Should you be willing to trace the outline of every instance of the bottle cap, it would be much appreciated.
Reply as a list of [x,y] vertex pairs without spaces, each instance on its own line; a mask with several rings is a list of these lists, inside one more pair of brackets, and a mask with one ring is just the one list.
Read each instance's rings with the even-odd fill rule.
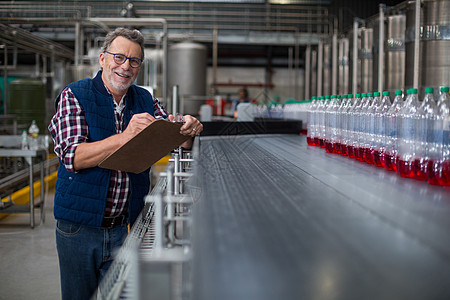
[[316,100],[317,98],[318,97],[314,96],[313,95],[312,100]]
[[418,93],[418,89],[414,88],[411,89],[411,94],[417,94]]
[[344,95],[346,94],[342,95],[342,99],[347,99],[348,95]]
[[427,94],[431,93],[431,95],[434,91],[434,89],[429,87],[427,88],[425,88],[425,93]]
[[390,94],[390,92],[388,91],[383,91],[383,96],[389,96]]
[[400,90],[395,90],[395,95],[402,95],[402,91]]
[[330,99],[330,96],[325,96],[324,99]]
[[353,94],[349,94],[348,93],[347,98],[353,98]]
[[331,95],[331,99],[335,99],[336,97],[336,95]]
[[367,97],[373,97],[373,93],[367,93]]
[[449,87],[443,86],[445,87],[441,87],[440,90],[442,93],[448,93],[449,91]]
[[362,98],[367,97],[367,93],[362,93],[362,95],[360,96],[364,97]]
[[380,93],[378,92],[374,92],[374,96],[376,97],[379,97],[380,95]]
[[341,95],[336,95],[336,98],[341,99]]
[[355,94],[355,98],[360,98],[362,96],[359,94]]

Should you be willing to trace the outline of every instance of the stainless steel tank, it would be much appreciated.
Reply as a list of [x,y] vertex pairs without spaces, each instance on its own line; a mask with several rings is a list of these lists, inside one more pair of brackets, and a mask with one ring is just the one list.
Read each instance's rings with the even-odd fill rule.
[[206,61],[207,57],[207,51],[205,46],[197,43],[189,42],[183,42],[170,46],[168,53],[168,77],[169,87],[176,85],[178,85],[179,97],[181,100],[180,112],[187,114],[192,114],[197,115],[201,106],[206,98],[206,73],[207,65]]
[[338,87],[339,94],[347,94],[350,92],[349,87],[349,80],[350,76],[349,69],[349,39],[347,38],[341,38],[339,41],[338,64],[339,68],[338,70],[339,74],[338,79],[339,77],[339,89]]
[[397,89],[404,89],[405,83],[405,39],[406,17],[405,15],[394,15],[387,18],[388,22],[387,25],[385,49],[385,67],[384,84],[385,90],[393,91]]
[[[437,87],[450,84],[450,0],[422,0],[420,30],[419,80],[419,91],[422,92],[425,87]],[[406,13],[406,33],[405,42],[406,56],[405,87],[407,89],[413,87],[414,69],[414,51],[415,21],[415,3],[411,2],[408,6]]]
[[359,84],[361,92],[373,92],[373,56],[372,52],[373,42],[373,28],[361,28],[360,34],[361,38],[359,52],[360,50],[359,56],[361,64],[360,67],[360,76],[358,76]]
[[[398,89],[404,89],[405,67],[405,42],[404,44],[405,35],[406,15],[393,15],[387,17],[385,20],[384,44],[383,81],[383,89],[393,92]],[[379,56],[379,21],[378,19],[374,22],[373,29],[373,75],[373,86],[376,90],[378,86]]]
[[41,80],[32,78],[19,78],[9,83],[9,92],[7,102],[8,113],[17,116],[17,121],[20,126],[28,129],[34,119],[41,132],[45,134],[48,125],[45,120],[46,104],[45,105],[46,97],[46,86]]
[[332,54],[331,45],[327,43],[326,42],[323,46],[323,68],[322,91],[323,95],[331,95],[331,78],[332,72],[331,68],[332,64],[331,60],[332,58]]
[[311,75],[310,84],[311,88],[310,93],[311,96],[320,96],[322,95],[317,95],[317,50],[312,50],[311,53]]

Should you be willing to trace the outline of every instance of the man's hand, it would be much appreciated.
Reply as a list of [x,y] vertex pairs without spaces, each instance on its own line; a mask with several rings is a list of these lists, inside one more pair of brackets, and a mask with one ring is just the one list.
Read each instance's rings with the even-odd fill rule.
[[194,137],[199,134],[203,130],[203,126],[199,120],[192,116],[188,115],[184,115],[183,117],[184,125],[180,128],[180,133],[186,136],[190,136]]
[[127,127],[122,133],[113,135],[103,140],[89,143],[82,143],[78,145],[75,151],[74,162],[74,169],[79,170],[97,166],[101,161],[124,144],[133,138],[155,120],[154,117],[147,113],[134,114]]
[[130,140],[134,137],[144,129],[156,119],[148,113],[141,113],[139,114],[135,114],[131,119],[126,129],[121,133],[123,140],[124,138],[124,143],[128,142]]

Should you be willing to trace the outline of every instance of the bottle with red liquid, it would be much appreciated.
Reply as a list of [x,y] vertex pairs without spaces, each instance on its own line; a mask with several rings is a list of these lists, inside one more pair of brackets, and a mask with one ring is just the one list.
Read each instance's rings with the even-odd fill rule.
[[425,88],[425,95],[421,104],[417,112],[416,135],[417,133],[415,149],[416,147],[414,165],[416,166],[414,178],[418,180],[427,180],[427,175],[429,169],[431,171],[433,163],[440,158],[437,151],[437,146],[435,142],[437,133],[435,129],[437,118],[438,120],[438,112],[435,100],[433,94],[433,88]]
[[369,148],[369,127],[370,123],[368,111],[370,106],[371,106],[374,99],[373,97],[373,93],[367,93],[366,101],[363,105],[361,109],[360,120],[360,125],[359,148],[359,160],[363,162],[367,161],[366,160],[366,158]]
[[338,135],[338,124],[337,112],[340,106],[340,101],[337,95],[332,95],[331,100],[326,111],[325,116],[326,127],[325,146],[325,150],[329,153],[338,153],[337,145]]
[[307,144],[310,146],[316,146],[314,141],[315,133],[315,120],[317,105],[317,101],[315,96],[313,96],[307,114]]
[[390,91],[383,91],[381,101],[377,107],[375,113],[375,119],[374,142],[371,146],[374,160],[374,164],[379,167],[383,167],[382,162],[384,157],[385,151],[385,135],[386,137],[385,128],[386,116],[387,112],[391,106],[390,95]]
[[342,109],[341,110],[340,118],[341,128],[340,140],[341,148],[341,155],[346,156],[348,156],[348,146],[349,126],[349,122],[350,114],[349,112],[352,107],[353,103],[353,97],[352,95],[343,95],[343,100],[345,96],[346,101],[341,104]]
[[439,97],[437,105],[438,109],[438,117],[436,121],[436,133],[435,135],[437,152],[439,152],[439,159],[432,164],[427,175],[427,182],[434,185],[450,186],[450,110],[449,91],[449,87],[441,87],[440,90],[441,93]]
[[415,178],[415,170],[418,168],[415,166],[416,150],[415,148],[416,144],[416,129],[417,111],[419,107],[417,89],[412,88],[407,91],[407,98],[403,106],[400,110],[398,119],[399,123],[398,157],[397,166],[397,171],[401,177],[411,178]]
[[354,111],[355,115],[354,131],[355,133],[353,142],[353,146],[354,158],[357,160],[362,160],[362,157],[359,155],[362,154],[362,150],[363,145],[361,145],[361,141],[363,140],[363,134],[361,126],[362,118],[362,109],[366,104],[368,100],[367,95],[366,93],[362,93],[361,96],[362,96],[361,101]]
[[402,91],[400,90],[396,90],[394,99],[392,104],[386,113],[384,122],[385,128],[385,135],[384,146],[385,144],[384,154],[381,160],[383,167],[388,170],[397,172],[397,166],[398,144],[398,114],[403,104]]
[[321,97],[323,101],[319,107],[320,108],[319,113],[319,145],[321,148],[325,148],[326,127],[326,110],[328,109],[329,103],[329,96],[324,97],[322,95]]
[[354,147],[355,141],[357,141],[357,120],[356,109],[361,103],[361,95],[359,94],[355,94],[355,97],[352,105],[349,110],[349,114],[348,133],[346,141],[348,157],[353,158],[355,158]]
[[380,93],[375,91],[373,94],[373,99],[370,105],[367,109],[366,116],[366,124],[365,147],[366,150],[365,155],[365,162],[371,164],[375,164],[376,129],[375,130],[376,124],[376,111],[381,104]]
[[320,136],[321,132],[320,125],[320,120],[321,116],[320,115],[323,108],[323,101],[322,97],[316,97],[316,105],[314,121],[314,141],[313,139],[314,146],[319,147],[320,147]]
[[344,97],[340,95],[336,95],[337,101],[339,106],[338,107],[336,111],[336,129],[333,134],[332,137],[332,142],[335,143],[335,153],[340,154],[342,154],[342,142],[341,144],[342,133],[343,111],[345,108],[347,104],[347,98],[345,94],[345,97]]

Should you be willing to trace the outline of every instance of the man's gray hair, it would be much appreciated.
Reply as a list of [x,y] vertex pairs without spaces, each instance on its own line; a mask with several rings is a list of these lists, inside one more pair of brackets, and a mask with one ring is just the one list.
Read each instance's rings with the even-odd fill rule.
[[141,32],[135,29],[134,30],[126,28],[120,27],[118,28],[117,28],[113,31],[109,32],[106,36],[102,46],[102,50],[103,52],[108,51],[112,43],[117,37],[121,36],[133,42],[135,42],[139,44],[141,48],[141,58],[143,61],[144,57],[144,37]]

